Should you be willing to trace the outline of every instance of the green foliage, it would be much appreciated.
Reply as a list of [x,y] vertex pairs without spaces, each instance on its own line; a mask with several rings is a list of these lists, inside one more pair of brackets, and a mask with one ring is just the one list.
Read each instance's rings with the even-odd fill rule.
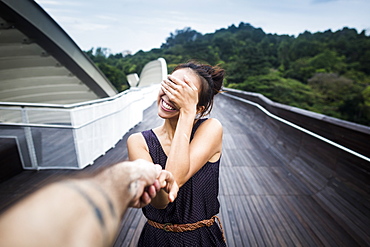
[[295,62],[291,64],[290,69],[285,71],[285,76],[288,77],[294,78],[303,82],[307,82],[308,79],[312,77],[316,73],[342,73],[346,71],[345,56],[339,56],[335,51],[325,50],[324,51],[312,57],[304,57],[298,58]]
[[109,54],[109,49],[103,48],[91,49],[86,53],[98,66],[119,91],[124,90],[127,86],[126,75],[133,73],[140,73],[144,65],[150,61],[162,57],[167,61],[169,73],[178,64],[192,60],[196,60],[214,65],[219,64],[226,70],[225,86],[261,93],[272,100],[282,103],[306,109],[350,121],[370,125],[370,38],[363,30],[360,34],[355,30],[346,27],[335,32],[328,30],[324,32],[311,33],[306,31],[297,37],[286,35],[266,34],[261,28],[255,28],[249,24],[241,22],[238,26],[232,25],[204,35],[188,27],[170,34],[161,48],[146,52],[140,51],[133,55]]
[[323,100],[325,104],[325,108],[322,109],[322,113],[328,115],[336,116],[337,117],[344,116],[348,119],[354,121],[358,116],[362,114],[361,110],[357,107],[362,100],[361,90],[360,87],[356,86],[353,80],[347,78],[333,73],[319,73],[309,79],[308,83],[315,92],[319,93],[323,96]]
[[364,102],[365,106],[370,107],[370,86],[368,86],[362,91],[362,95],[364,99]]
[[280,103],[298,107],[313,110],[312,106],[317,102],[317,97],[309,86],[302,83],[294,79],[286,78],[281,77],[277,71],[271,70],[268,74],[262,75],[251,76],[242,83],[235,84],[231,84],[228,86],[241,90],[260,93],[272,100]]
[[176,30],[175,33],[176,34],[170,33],[170,37],[167,38],[165,44],[162,44],[161,48],[165,49],[168,48],[173,47],[177,45],[185,45],[191,43],[191,42],[196,40],[198,37],[203,36],[198,32],[196,31],[191,29],[190,27],[187,27],[182,30]]
[[117,67],[110,65],[106,63],[99,63],[97,64],[100,69],[115,87],[118,91],[122,91],[128,88],[127,87],[123,82],[123,79],[127,77],[125,75],[122,71],[117,69]]

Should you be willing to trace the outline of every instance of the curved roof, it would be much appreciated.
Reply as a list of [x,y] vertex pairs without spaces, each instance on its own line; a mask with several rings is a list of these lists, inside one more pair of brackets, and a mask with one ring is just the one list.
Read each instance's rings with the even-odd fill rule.
[[74,103],[117,95],[116,89],[93,63],[53,19],[36,3],[30,0],[0,0],[0,101],[9,102],[46,103],[65,104]]
[[167,64],[164,58],[158,58],[157,60],[153,60],[147,63],[143,68],[141,72],[140,77],[135,73],[134,73],[127,75],[127,80],[129,83],[131,87],[145,87],[160,83],[160,82],[166,78],[168,73],[167,70]]
[[154,60],[150,62],[145,65],[141,72],[139,81],[138,82],[138,87],[143,87],[148,86],[159,83],[164,79],[167,77],[167,66],[166,62],[164,58],[159,58],[156,60]]

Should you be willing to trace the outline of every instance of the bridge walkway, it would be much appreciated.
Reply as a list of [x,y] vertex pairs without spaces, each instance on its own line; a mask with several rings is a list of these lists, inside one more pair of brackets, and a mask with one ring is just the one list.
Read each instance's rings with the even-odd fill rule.
[[[370,242],[369,224],[370,206],[369,196],[351,192],[337,184],[338,189],[351,194],[351,198],[357,198],[362,204],[354,203],[352,205],[335,191],[326,177],[312,169],[303,163],[292,166],[290,150],[294,150],[301,144],[296,142],[294,138],[287,136],[287,142],[272,141],[276,135],[277,126],[273,122],[266,124],[270,120],[238,100],[221,95],[216,97],[215,104],[211,116],[220,120],[224,127],[223,153],[220,170],[220,188],[219,199],[221,206],[220,217],[224,228],[228,246],[367,246]],[[24,195],[47,183],[60,179],[67,175],[80,173],[72,170],[50,170],[46,171],[24,171],[15,177],[0,184],[0,211],[5,209]],[[156,108],[154,104],[144,112],[144,120],[136,126],[112,149],[105,155],[97,159],[94,165],[86,168],[81,172],[91,172],[101,167],[127,159],[126,141],[129,134],[158,126],[162,120],[156,116]],[[136,246],[145,219],[139,209],[129,209],[125,215],[114,246]],[[287,144],[290,139],[291,147],[278,147]]]

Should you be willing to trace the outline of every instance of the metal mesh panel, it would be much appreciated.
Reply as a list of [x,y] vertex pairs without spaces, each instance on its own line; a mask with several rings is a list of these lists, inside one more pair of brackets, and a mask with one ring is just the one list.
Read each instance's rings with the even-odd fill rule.
[[34,127],[31,128],[33,143],[38,164],[39,168],[79,168],[73,133],[73,129],[57,128],[46,128]]
[[34,108],[28,107],[27,110],[27,114],[29,123],[36,124],[43,124],[62,125],[71,125],[70,111],[67,109],[42,108]]
[[22,123],[22,111],[21,107],[0,107],[0,123]]

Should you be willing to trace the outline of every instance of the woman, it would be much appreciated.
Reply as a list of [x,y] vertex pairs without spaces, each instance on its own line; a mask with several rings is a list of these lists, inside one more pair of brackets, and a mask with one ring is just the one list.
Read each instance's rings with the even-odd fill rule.
[[193,62],[179,64],[170,76],[162,82],[157,101],[158,107],[158,115],[165,120],[163,124],[156,128],[131,135],[127,141],[129,158],[133,160],[141,158],[160,165],[172,173],[180,189],[175,200],[176,195],[166,193],[172,188],[166,188],[157,193],[151,204],[142,209],[148,221],[144,227],[139,240],[139,246],[226,246],[222,231],[215,221],[219,212],[218,189],[219,166],[222,147],[222,126],[219,121],[213,118],[207,119],[202,118],[209,113],[213,105],[213,98],[221,89],[224,76],[224,70],[219,68]]

